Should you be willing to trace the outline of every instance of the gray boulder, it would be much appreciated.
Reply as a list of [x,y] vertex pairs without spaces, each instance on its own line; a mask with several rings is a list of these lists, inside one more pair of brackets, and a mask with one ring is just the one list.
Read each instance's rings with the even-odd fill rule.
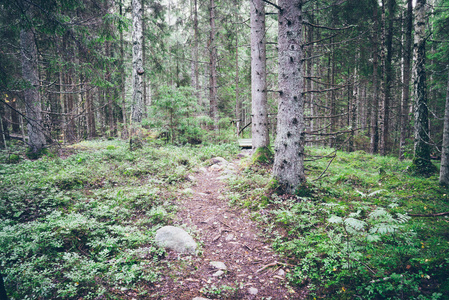
[[195,254],[195,252],[197,245],[191,236],[184,230],[178,227],[170,226],[165,226],[156,231],[155,241],[158,246],[170,249],[180,253],[188,253]]

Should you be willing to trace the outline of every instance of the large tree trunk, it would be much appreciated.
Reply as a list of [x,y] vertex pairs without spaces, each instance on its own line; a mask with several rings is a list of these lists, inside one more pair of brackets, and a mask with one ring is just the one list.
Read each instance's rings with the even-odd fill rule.
[[142,9],[140,0],[132,0],[132,7],[133,29],[132,37],[133,41],[133,89],[132,112],[132,121],[135,122],[140,123],[142,119],[143,106],[142,91],[142,76],[144,72],[142,58]]
[[444,123],[443,140],[441,155],[441,159],[440,176],[439,181],[440,185],[444,185],[445,186],[449,185],[449,73],[448,75],[447,90],[446,99],[444,119]]
[[217,58],[217,50],[215,44],[215,29],[215,4],[214,0],[210,0],[210,5],[209,9],[210,17],[210,27],[209,50],[210,57],[209,68],[209,95],[210,109],[209,113],[214,123],[214,130],[218,130],[218,118],[217,95],[217,72],[216,68]]
[[277,133],[275,145],[275,159],[273,169],[273,174],[275,178],[285,189],[289,193],[294,193],[300,184],[305,182],[304,165],[304,108],[303,89],[304,91],[303,68],[302,29],[302,0],[280,0],[278,45],[279,57],[279,91],[280,95],[279,100],[278,114]]
[[22,75],[24,80],[26,81],[28,85],[25,89],[24,96],[28,126],[27,124],[29,139],[29,145],[34,153],[38,152],[40,150],[45,146],[46,142],[43,130],[44,130],[41,109],[41,100],[39,90],[38,63],[37,50],[34,35],[31,29],[23,29],[20,34],[21,52]]
[[261,0],[250,0],[251,8],[251,84],[252,106],[252,148],[255,149],[269,146],[268,122],[267,107],[267,94],[266,71],[266,50],[265,27],[265,11],[264,2]]
[[412,172],[421,175],[427,176],[435,172],[436,167],[431,163],[430,156],[431,149],[429,143],[430,140],[429,133],[427,98],[426,72],[425,68],[426,48],[425,50],[426,42],[425,32],[426,22],[426,0],[418,0],[415,7],[415,23],[414,46],[414,94],[415,102],[414,113],[415,117],[414,138],[414,157],[412,167]]
[[406,143],[406,140],[408,124],[409,100],[410,94],[410,86],[409,88],[410,80],[411,43],[412,27],[412,17],[413,11],[412,0],[407,0],[407,10],[406,14],[404,28],[405,26],[405,41],[403,49],[403,67],[402,90],[401,106],[400,119],[400,127],[401,125],[400,134],[399,159],[403,160]]

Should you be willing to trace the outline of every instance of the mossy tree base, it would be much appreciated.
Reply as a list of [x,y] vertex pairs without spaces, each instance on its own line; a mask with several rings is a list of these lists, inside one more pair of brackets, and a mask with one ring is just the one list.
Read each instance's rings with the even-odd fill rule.
[[437,167],[435,165],[434,166],[430,160],[426,160],[421,158],[414,158],[412,162],[412,164],[408,169],[409,173],[416,176],[430,177],[438,171]]
[[274,156],[271,150],[267,147],[261,147],[257,148],[252,156],[252,164],[270,164],[273,162],[273,158]]

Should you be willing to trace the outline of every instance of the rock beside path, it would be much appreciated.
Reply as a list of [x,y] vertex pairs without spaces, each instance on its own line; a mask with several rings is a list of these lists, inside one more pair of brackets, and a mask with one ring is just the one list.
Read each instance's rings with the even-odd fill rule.
[[196,249],[197,245],[193,239],[186,231],[181,228],[172,226],[165,226],[156,231],[155,241],[158,246],[170,249],[180,253],[188,253],[195,254]]

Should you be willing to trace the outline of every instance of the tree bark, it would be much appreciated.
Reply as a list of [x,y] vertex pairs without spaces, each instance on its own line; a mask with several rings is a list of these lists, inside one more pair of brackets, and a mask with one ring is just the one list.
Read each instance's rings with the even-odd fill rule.
[[[449,185],[449,73],[448,75],[445,110],[444,119],[443,139],[441,155],[441,164],[440,171],[439,184],[445,186]],[[449,65],[448,68],[449,70]]]
[[[121,103],[122,117],[123,127],[122,138],[125,139],[128,137],[128,130],[126,112],[126,92],[125,87],[126,89],[125,78],[125,62],[124,64],[125,59],[124,44],[123,32],[123,28],[120,28],[120,60],[121,82],[120,86],[121,92]],[[119,10],[120,16],[123,16],[123,4],[122,0],[121,0],[119,4]]]
[[388,0],[387,4],[388,16],[385,16],[385,11],[383,11],[383,18],[384,28],[382,32],[384,36],[385,42],[386,57],[383,64],[385,66],[383,67],[385,75],[384,78],[382,106],[381,113],[383,122],[381,124],[380,147],[380,154],[384,155],[388,152],[389,148],[389,116],[390,104],[392,101],[392,92],[391,90],[393,78],[392,61],[392,51],[393,29],[394,7],[395,3],[394,0]]
[[414,46],[414,94],[415,102],[414,113],[415,117],[414,138],[414,157],[412,165],[412,172],[416,174],[427,176],[435,172],[436,167],[431,163],[430,156],[431,149],[429,143],[430,140],[429,133],[427,97],[426,72],[425,68],[426,48],[425,50],[426,42],[425,33],[426,21],[426,0],[418,0],[415,7],[415,23]]
[[408,121],[410,90],[410,71],[411,51],[412,29],[412,17],[413,11],[412,0],[407,0],[407,8],[404,27],[405,27],[405,42],[403,48],[403,67],[402,90],[401,104],[400,121],[400,127],[401,125],[400,134],[399,158],[400,160],[404,159],[404,154],[406,143],[407,132],[408,126]]
[[373,11],[373,42],[372,40],[373,48],[373,74],[372,78],[373,82],[373,86],[371,111],[370,130],[371,128],[370,141],[370,153],[373,154],[377,153],[378,149],[378,104],[379,100],[378,89],[378,36],[377,31],[378,27],[378,23],[377,2],[375,2],[375,7]]
[[209,114],[212,119],[214,123],[213,129],[218,131],[218,118],[217,95],[217,72],[216,68],[217,58],[217,50],[215,44],[216,29],[215,26],[215,4],[214,0],[210,0],[210,5],[209,9],[210,17],[210,27],[209,50],[210,59],[209,64],[209,101],[210,103]]
[[133,89],[132,112],[132,121],[135,122],[140,123],[142,119],[143,108],[142,89],[142,83],[143,79],[142,76],[144,71],[143,67],[142,54],[142,13],[141,0],[132,0],[132,7],[133,29],[132,37],[133,41],[133,82]]
[[196,97],[199,105],[202,105],[201,94],[200,96],[199,79],[199,62],[198,64],[199,56],[199,42],[198,19],[198,9],[197,0],[194,0],[193,13],[193,24],[194,36],[192,53],[191,72],[192,72],[191,79],[191,84],[193,89],[194,87]]
[[300,185],[305,182],[304,165],[304,102],[303,95],[304,89],[303,70],[302,27],[302,0],[280,0],[278,45],[279,57],[279,91],[280,95],[279,100],[278,114],[277,133],[275,145],[275,157],[273,169],[273,174],[278,183],[282,185],[287,193],[294,193]]
[[263,0],[250,0],[251,18],[251,84],[252,106],[252,149],[269,146],[268,122],[267,107],[267,94],[266,71],[266,50],[265,27],[265,6]]
[[44,130],[43,125],[40,93],[39,92],[39,87],[37,47],[36,47],[34,35],[31,28],[26,29],[22,29],[20,33],[21,53],[22,74],[23,78],[28,84],[24,91],[24,95],[25,107],[28,124],[27,126],[29,138],[29,145],[33,153],[35,153],[42,149],[46,144],[46,140],[43,131]]

